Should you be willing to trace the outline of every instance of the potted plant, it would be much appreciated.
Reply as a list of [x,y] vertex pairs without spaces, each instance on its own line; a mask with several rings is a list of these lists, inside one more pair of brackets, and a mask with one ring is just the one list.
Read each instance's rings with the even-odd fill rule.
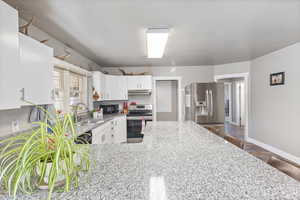
[[[52,116],[45,110],[40,107],[46,115],[45,121],[39,122],[35,122],[39,127],[26,133],[0,141],[0,182],[3,188],[7,191],[10,196],[16,197],[17,193],[21,192],[29,194],[33,192],[38,188],[48,189],[48,199],[51,199],[51,195],[55,187],[59,185],[63,185],[65,191],[69,191],[72,185],[76,187],[78,184],[78,173],[89,169],[90,164],[89,153],[89,145],[81,144],[74,144],[78,135],[73,120],[72,115],[67,114],[62,117],[56,116]],[[53,125],[50,125],[49,120],[50,118]]]

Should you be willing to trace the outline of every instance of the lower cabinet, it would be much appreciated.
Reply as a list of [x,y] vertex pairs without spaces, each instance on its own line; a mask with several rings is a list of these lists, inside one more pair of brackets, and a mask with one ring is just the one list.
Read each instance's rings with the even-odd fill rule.
[[113,119],[96,128],[92,130],[92,144],[115,144],[122,143],[127,141],[127,123],[126,116],[121,116]]
[[114,122],[114,131],[113,129],[114,135],[114,143],[120,143],[127,142],[127,121],[126,116],[120,116],[122,117],[118,117],[113,120]]

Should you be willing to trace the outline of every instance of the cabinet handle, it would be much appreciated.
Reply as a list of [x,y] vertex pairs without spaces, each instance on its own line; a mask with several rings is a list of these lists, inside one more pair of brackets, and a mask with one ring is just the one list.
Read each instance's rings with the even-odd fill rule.
[[20,90],[21,94],[21,98],[19,98],[23,101],[25,101],[25,88],[23,88]]
[[53,88],[51,91],[51,96],[52,100],[55,100],[55,92]]

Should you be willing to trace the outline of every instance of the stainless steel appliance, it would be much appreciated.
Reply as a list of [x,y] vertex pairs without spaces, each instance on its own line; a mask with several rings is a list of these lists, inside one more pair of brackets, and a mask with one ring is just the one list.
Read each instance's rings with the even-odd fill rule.
[[100,108],[104,109],[103,110],[103,114],[111,114],[118,113],[119,111],[119,104],[108,104],[104,105],[100,105]]
[[225,117],[224,93],[224,83],[193,83],[185,87],[185,120],[190,120],[194,121],[199,124],[213,124],[224,123]]
[[142,138],[143,136],[142,131],[143,133],[143,128],[146,126],[148,121],[152,121],[152,105],[148,104],[138,104],[136,105],[130,105],[128,109],[127,120],[127,138]]
[[153,91],[149,89],[146,89],[142,90],[128,90],[128,95],[131,96],[150,96],[152,92]]

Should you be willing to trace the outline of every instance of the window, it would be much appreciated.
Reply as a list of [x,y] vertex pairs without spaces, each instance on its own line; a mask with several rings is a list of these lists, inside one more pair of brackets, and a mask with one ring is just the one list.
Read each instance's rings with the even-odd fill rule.
[[[74,106],[78,104],[78,103],[82,103],[87,104],[87,77],[84,75],[79,74],[71,72],[70,71],[59,68],[55,68],[53,72],[54,92],[55,99],[54,101],[54,105],[57,112],[58,113],[64,113],[73,112],[74,110]],[[79,107],[79,112],[82,112],[86,110],[85,106],[81,107]]]
[[79,103],[86,103],[86,101],[84,99],[85,94],[86,90],[86,88],[84,88],[84,84],[83,82],[84,76],[74,73],[71,72],[70,75],[70,99],[69,103],[71,112],[76,104],[77,105]]
[[54,91],[54,106],[56,110],[58,113],[62,113],[64,110],[64,83],[63,74],[63,70],[62,70],[55,68],[53,72]]

